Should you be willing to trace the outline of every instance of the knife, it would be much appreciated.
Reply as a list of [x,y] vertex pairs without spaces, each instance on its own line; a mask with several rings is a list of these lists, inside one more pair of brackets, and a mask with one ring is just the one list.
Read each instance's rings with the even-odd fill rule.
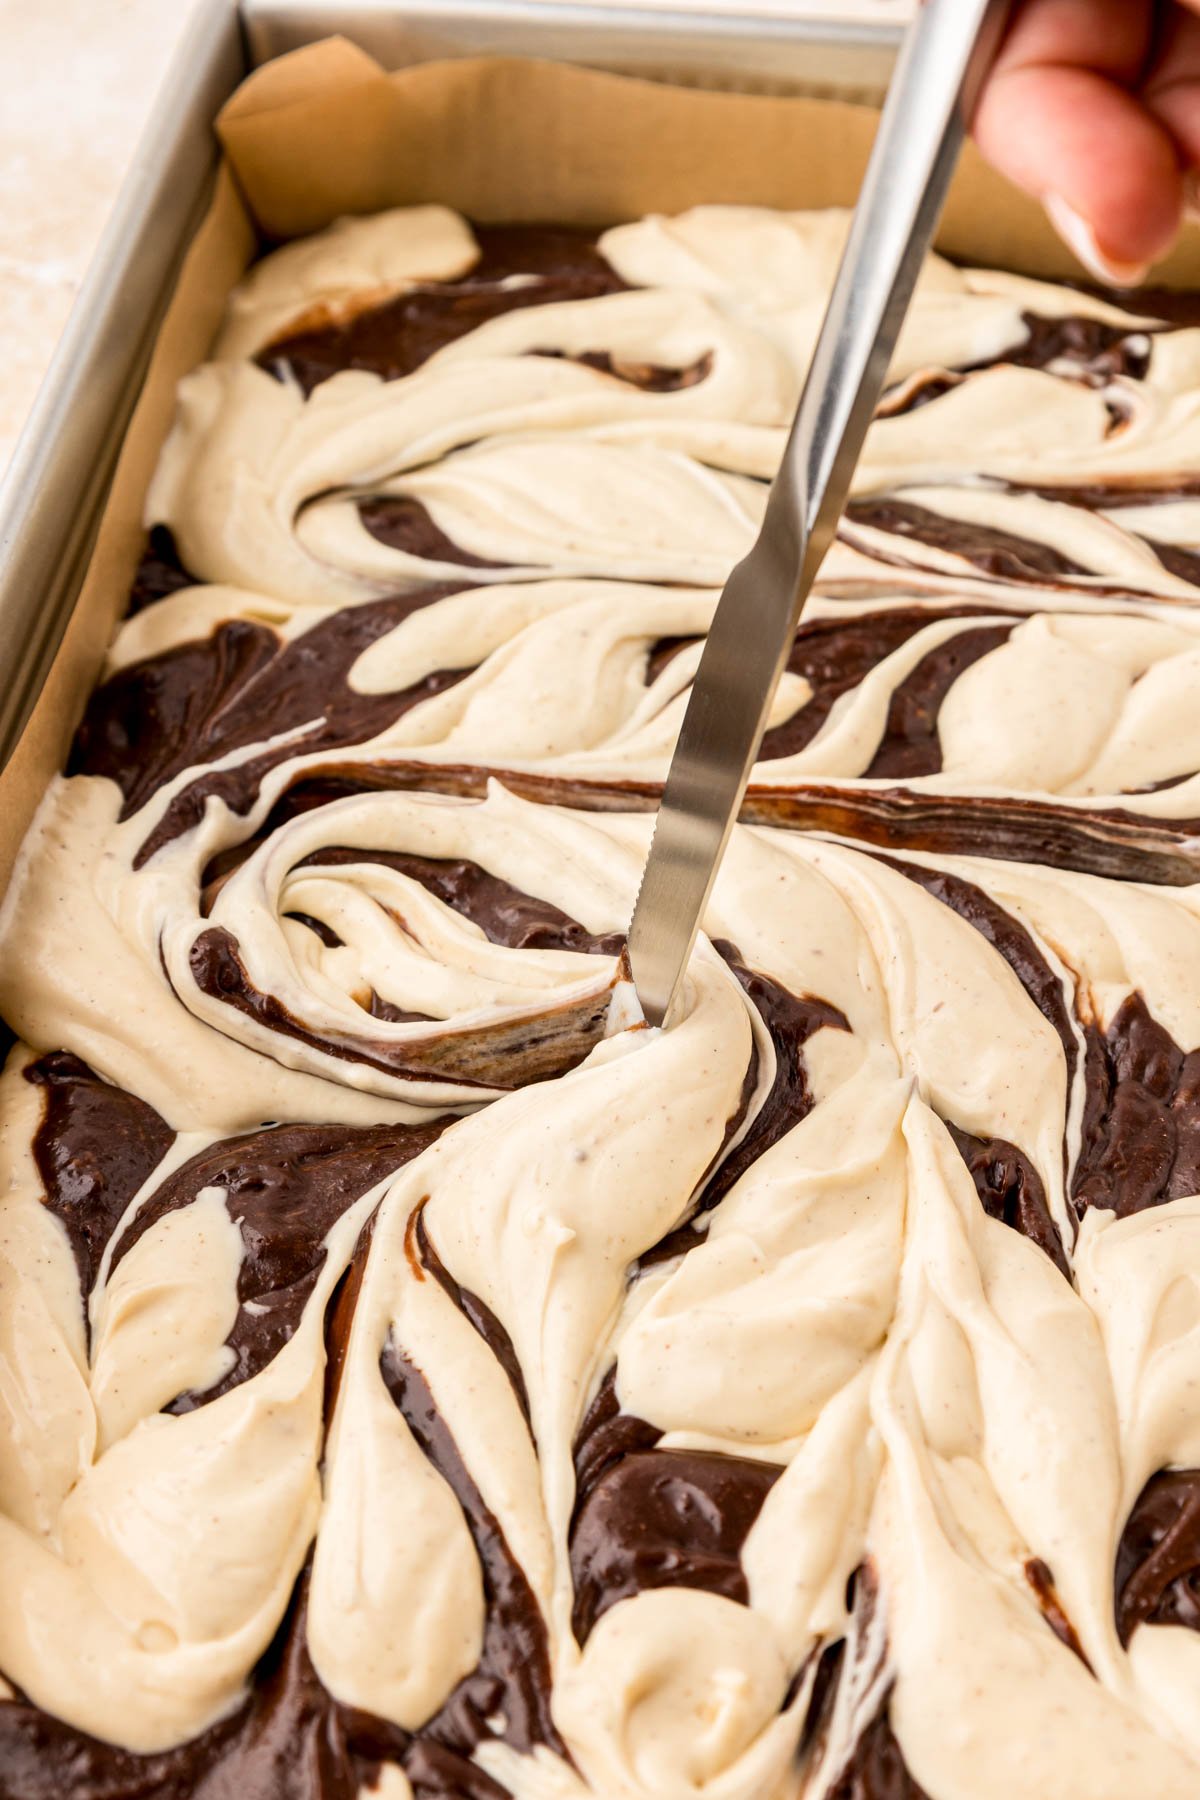
[[628,939],[632,976],[644,1014],[651,1025],[668,1024],[703,913],[744,792],[805,598],[833,537],[921,267],[932,241],[970,118],[1003,36],[1011,0],[925,0],[904,38],[831,298],[756,543],[728,578],[714,614],[666,781]]

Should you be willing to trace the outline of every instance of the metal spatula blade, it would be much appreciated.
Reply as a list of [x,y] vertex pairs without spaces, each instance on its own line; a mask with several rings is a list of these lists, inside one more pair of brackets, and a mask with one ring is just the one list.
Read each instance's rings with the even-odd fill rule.
[[931,244],[971,113],[1000,41],[1010,8],[1009,0],[925,0],[906,37],[893,78],[838,275],[758,539],[726,583],[709,632],[667,779],[628,940],[633,979],[646,1017],[653,1025],[667,1023],[744,792],[805,598],[833,536],[923,261]]

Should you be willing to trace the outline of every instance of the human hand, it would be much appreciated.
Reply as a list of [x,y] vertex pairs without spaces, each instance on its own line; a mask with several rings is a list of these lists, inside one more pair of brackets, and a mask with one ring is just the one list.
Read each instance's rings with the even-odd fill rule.
[[1200,202],[1200,0],[1022,0],[973,124],[979,147],[994,166],[1041,201],[1058,232],[1097,280],[1119,286],[1137,285],[1150,264],[1169,249],[1187,206]]

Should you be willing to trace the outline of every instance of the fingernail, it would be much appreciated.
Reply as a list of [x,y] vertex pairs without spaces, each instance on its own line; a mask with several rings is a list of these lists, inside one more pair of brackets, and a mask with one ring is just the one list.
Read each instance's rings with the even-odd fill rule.
[[1049,220],[1066,245],[1095,279],[1103,284],[1121,288],[1137,286],[1145,280],[1151,265],[1123,262],[1109,256],[1101,247],[1091,224],[1060,195],[1050,194],[1044,197],[1043,204]]

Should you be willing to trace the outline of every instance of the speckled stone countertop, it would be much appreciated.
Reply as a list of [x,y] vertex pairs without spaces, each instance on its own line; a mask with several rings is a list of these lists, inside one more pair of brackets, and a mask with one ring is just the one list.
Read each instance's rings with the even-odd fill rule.
[[[172,54],[192,13],[207,0],[99,0],[0,0],[0,62],[5,95],[0,110],[0,339],[6,355],[6,376],[0,387],[0,476],[7,466]],[[754,0],[754,10],[765,15],[892,20],[911,11],[911,0]],[[741,11],[744,0],[641,0],[659,10]]]
[[0,338],[6,357],[5,381],[0,385],[0,470],[6,467],[125,172],[173,50],[198,0],[40,0],[0,0],[0,48],[4,93],[0,114]]

